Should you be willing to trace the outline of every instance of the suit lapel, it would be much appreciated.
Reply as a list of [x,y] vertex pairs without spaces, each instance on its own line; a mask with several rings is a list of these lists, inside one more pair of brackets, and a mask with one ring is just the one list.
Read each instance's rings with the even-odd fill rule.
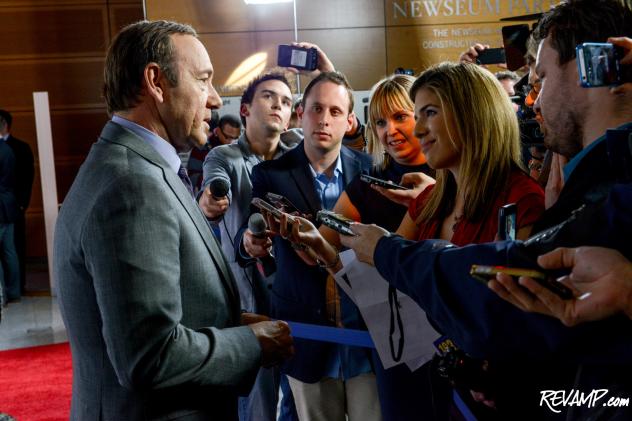
[[290,152],[296,155],[296,165],[291,169],[290,173],[299,191],[308,205],[310,214],[311,213],[314,217],[319,209],[323,208],[314,186],[313,176],[309,167],[309,162],[304,150],[304,144],[302,143]]
[[175,195],[193,222],[212,258],[218,270],[222,282],[234,307],[233,312],[239,314],[240,301],[235,282],[226,262],[225,258],[205,217],[180,179],[157,152],[148,144],[131,132],[112,122],[108,122],[103,130],[101,137],[110,142],[119,144],[132,150],[148,161],[161,168],[165,182]]
[[344,186],[346,187],[361,171],[361,162],[355,158],[355,156],[344,146],[342,146],[340,154],[341,156],[343,171]]

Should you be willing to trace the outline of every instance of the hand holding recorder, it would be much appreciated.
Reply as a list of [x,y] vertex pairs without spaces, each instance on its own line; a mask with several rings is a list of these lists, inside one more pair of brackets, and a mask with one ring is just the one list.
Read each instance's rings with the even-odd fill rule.
[[[365,180],[362,181],[370,182],[372,188],[376,190],[390,200],[401,205],[408,207],[411,201],[415,199],[424,189],[433,184],[435,184],[435,180],[431,177],[423,173],[419,172],[420,173],[410,173],[404,174],[399,184],[399,185],[390,184],[386,186],[372,182]],[[381,180],[384,184],[389,182]],[[392,186],[399,186],[399,188],[395,188]]]
[[496,280],[489,283],[490,288],[503,298],[524,311],[536,312],[558,318],[565,325],[572,326],[582,322],[603,319],[623,311],[628,317],[632,318],[632,263],[615,250],[596,247],[582,247],[574,249],[559,248],[538,257],[538,265],[549,270],[564,268],[572,268],[571,273],[554,282],[564,285],[573,291],[574,297],[564,300],[531,277],[520,277],[517,284],[510,276],[498,275]]

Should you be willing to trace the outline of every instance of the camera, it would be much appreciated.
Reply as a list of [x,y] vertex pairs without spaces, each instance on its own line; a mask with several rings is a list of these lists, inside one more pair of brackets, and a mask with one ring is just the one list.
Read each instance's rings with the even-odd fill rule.
[[620,64],[620,60],[623,55],[622,49],[609,43],[584,43],[576,46],[576,53],[580,82],[582,87],[600,87],[617,85],[621,83]]
[[414,72],[413,69],[406,69],[402,67],[399,67],[394,70],[394,74],[400,74],[414,76]]
[[318,65],[318,52],[316,48],[304,48],[292,45],[282,44],[278,46],[278,51],[277,64],[282,67],[292,67],[297,69],[311,71],[316,69]]
[[525,101],[531,87],[527,82],[528,78],[528,74],[514,85],[516,93],[514,97],[512,97],[512,102],[518,105],[518,109],[517,113],[519,124],[521,140],[522,144],[526,146],[535,146],[544,149],[543,140],[544,142],[544,136],[540,128],[540,123],[535,119],[536,115],[532,108],[526,105]]
[[454,387],[463,388],[480,392],[490,392],[492,383],[488,362],[484,360],[480,360],[470,357],[461,350],[457,349],[450,349],[442,355],[436,354],[433,358],[433,363],[439,375],[449,381]]

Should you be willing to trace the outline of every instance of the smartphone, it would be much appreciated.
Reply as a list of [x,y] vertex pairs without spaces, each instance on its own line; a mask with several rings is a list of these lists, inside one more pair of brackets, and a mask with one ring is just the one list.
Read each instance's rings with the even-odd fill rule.
[[258,208],[263,211],[270,213],[274,218],[279,219],[280,219],[282,212],[271,204],[260,198],[253,198],[251,202],[251,203]]
[[357,236],[350,228],[350,224],[354,221],[339,214],[326,210],[322,210],[317,213],[317,221],[330,228],[344,235],[353,236]]
[[525,56],[527,52],[527,43],[530,33],[530,29],[528,24],[520,24],[516,25],[502,26],[503,47],[504,46],[507,68],[509,71],[514,71],[523,67],[526,63]]
[[470,275],[476,279],[486,283],[495,278],[497,273],[503,273],[513,277],[517,277],[526,276],[531,278],[563,299],[570,299],[574,297],[573,292],[563,284],[549,277],[544,273],[535,270],[514,268],[499,266],[471,265]]
[[266,192],[266,199],[276,208],[286,213],[298,215],[302,213],[285,197],[281,195],[269,192]]
[[296,46],[284,44],[278,45],[278,57],[277,64],[282,67],[292,67],[301,70],[306,70],[310,71],[316,69],[318,64],[318,51],[314,48],[310,48],[308,49]]
[[516,213],[517,211],[516,204],[509,204],[500,208],[498,212],[498,236],[500,241],[506,240],[510,240],[512,241],[516,239]]
[[374,177],[364,174],[360,174],[361,181],[371,184],[377,185],[387,189],[402,190],[409,190],[409,188],[400,185],[392,182]]
[[621,49],[610,43],[584,43],[576,46],[576,55],[580,82],[582,87],[604,87],[622,84],[620,69],[620,60],[623,55]]
[[479,52],[476,61],[477,64],[496,64],[505,63],[506,61],[505,51],[504,48],[489,48]]

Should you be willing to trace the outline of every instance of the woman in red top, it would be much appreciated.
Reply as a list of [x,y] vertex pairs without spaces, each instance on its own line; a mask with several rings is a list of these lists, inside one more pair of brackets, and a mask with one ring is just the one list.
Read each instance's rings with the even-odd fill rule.
[[415,133],[430,166],[436,170],[436,184],[425,189],[410,205],[397,233],[409,239],[441,238],[460,246],[473,243],[494,241],[498,228],[498,209],[506,204],[515,203],[517,207],[516,231],[518,240],[527,238],[532,225],[544,211],[543,190],[524,172],[520,159],[520,133],[517,119],[506,93],[492,74],[486,70],[469,63],[442,63],[427,70],[414,82],[410,94],[415,104]]

